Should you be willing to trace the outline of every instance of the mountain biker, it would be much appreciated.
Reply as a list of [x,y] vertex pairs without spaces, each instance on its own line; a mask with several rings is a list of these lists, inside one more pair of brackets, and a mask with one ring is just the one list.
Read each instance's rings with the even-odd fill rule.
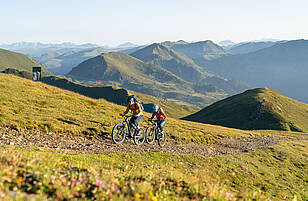
[[132,111],[133,115],[130,120],[130,124],[133,125],[135,125],[139,130],[139,126],[138,123],[142,120],[143,116],[143,112],[141,107],[139,103],[137,102],[133,96],[130,96],[127,100],[128,103],[126,111],[122,114],[119,114],[123,116],[127,114],[129,111],[130,110]]
[[157,124],[158,122],[158,126],[163,133],[163,127],[166,121],[166,117],[167,118],[162,108],[161,109],[158,105],[154,105],[153,108],[153,112],[152,117],[148,120],[153,120],[153,119],[155,115],[157,120],[158,120]]

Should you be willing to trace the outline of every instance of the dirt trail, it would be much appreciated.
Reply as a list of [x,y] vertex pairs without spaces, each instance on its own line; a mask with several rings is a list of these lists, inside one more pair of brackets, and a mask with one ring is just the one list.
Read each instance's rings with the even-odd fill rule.
[[[209,157],[225,154],[236,154],[248,152],[249,150],[260,149],[276,144],[282,140],[295,140],[290,138],[282,138],[275,136],[258,136],[245,138],[229,139],[223,139],[216,144],[212,145],[194,144],[177,145],[173,141],[169,141],[164,147],[160,147],[156,144],[152,145],[144,144],[140,146],[133,145],[133,141],[126,141],[118,146],[114,144],[111,139],[111,135],[105,135],[89,137],[64,134],[51,134],[53,133],[46,134],[36,131],[25,131],[21,132],[8,128],[0,128],[0,145],[32,145],[40,147],[52,148],[58,150],[69,150],[74,151],[71,153],[76,153],[76,151],[84,153],[105,154],[115,152],[159,152],[177,154],[198,154]],[[298,138],[298,140],[308,140],[308,138]]]

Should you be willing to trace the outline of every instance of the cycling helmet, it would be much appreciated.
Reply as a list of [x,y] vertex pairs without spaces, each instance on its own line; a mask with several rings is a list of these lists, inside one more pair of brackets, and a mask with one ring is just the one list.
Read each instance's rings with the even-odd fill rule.
[[153,108],[153,110],[158,110],[159,109],[158,105],[154,105]]
[[134,102],[134,96],[129,96],[127,100],[128,103],[132,102],[130,101],[133,100]]

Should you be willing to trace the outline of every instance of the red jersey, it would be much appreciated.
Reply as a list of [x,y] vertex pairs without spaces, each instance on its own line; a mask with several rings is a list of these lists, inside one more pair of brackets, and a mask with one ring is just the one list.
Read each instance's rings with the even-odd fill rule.
[[152,120],[156,114],[157,121],[158,120],[162,120],[166,118],[166,116],[163,111],[162,109],[158,109],[160,110],[156,112],[154,111],[151,118]]

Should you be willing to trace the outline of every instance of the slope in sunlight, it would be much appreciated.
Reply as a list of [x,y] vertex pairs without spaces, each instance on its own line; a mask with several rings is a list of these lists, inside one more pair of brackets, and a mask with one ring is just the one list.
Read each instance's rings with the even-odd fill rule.
[[2,49],[0,49],[0,71],[2,71],[8,68],[13,68],[24,71],[32,72],[32,67],[42,67],[42,70],[43,74],[47,75],[51,73],[41,64],[23,54],[10,51]]
[[[0,74],[0,126],[4,127],[8,126],[17,130],[27,130],[29,129],[40,130],[44,132],[77,134],[86,133],[97,134],[101,135],[102,133],[109,134],[113,126],[123,120],[119,115],[125,110],[125,106],[116,105],[103,99],[96,100],[78,94],[41,83],[22,78],[12,75]],[[178,119],[168,118],[165,128],[170,138],[178,143],[196,142],[201,143],[214,143],[217,138],[237,136],[248,136],[253,132],[208,125],[183,121]],[[177,108],[171,105],[167,107],[176,111]],[[151,116],[149,113],[145,113],[145,119]],[[150,98],[144,97],[143,100]]]
[[224,126],[243,129],[266,129],[277,130],[308,131],[308,105],[304,103],[299,102],[281,94],[271,89],[265,88],[256,88],[258,89],[249,90],[245,92],[228,98],[217,102],[209,106],[194,114],[184,118],[187,120]]

